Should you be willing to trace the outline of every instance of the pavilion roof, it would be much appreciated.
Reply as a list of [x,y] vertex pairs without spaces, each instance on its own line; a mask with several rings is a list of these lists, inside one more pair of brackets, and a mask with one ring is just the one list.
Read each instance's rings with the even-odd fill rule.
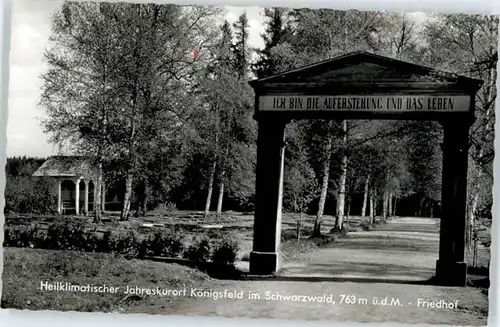
[[87,158],[80,156],[52,156],[45,161],[32,176],[37,177],[47,176],[54,177],[81,177],[92,178],[98,174],[96,169]]

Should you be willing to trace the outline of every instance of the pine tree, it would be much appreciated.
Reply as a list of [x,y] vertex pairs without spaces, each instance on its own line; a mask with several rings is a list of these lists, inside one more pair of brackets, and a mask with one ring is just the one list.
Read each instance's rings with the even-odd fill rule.
[[257,51],[259,59],[253,66],[253,70],[257,76],[257,78],[260,78],[274,74],[280,71],[279,59],[274,50],[280,44],[286,42],[287,36],[291,35],[292,31],[291,27],[286,22],[286,10],[282,8],[266,8],[264,14],[268,19],[266,23],[266,31],[260,35],[264,41],[264,48]]
[[233,46],[234,57],[234,61],[235,69],[238,74],[238,77],[246,81],[248,75],[250,56],[250,51],[248,43],[249,34],[248,30],[249,28],[248,19],[246,13],[243,13],[233,25],[235,36],[235,42]]

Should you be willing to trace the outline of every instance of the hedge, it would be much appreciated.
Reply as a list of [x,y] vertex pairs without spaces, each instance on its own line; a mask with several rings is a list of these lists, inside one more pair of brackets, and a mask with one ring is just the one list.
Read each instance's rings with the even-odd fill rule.
[[220,235],[205,235],[195,239],[190,246],[186,247],[187,235],[181,232],[164,228],[144,236],[133,230],[121,230],[109,229],[103,232],[97,231],[95,227],[82,221],[65,220],[52,223],[44,230],[38,224],[5,226],[4,247],[26,247],[56,250],[65,250],[91,252],[100,252],[118,254],[130,258],[142,258],[150,256],[177,258],[184,258],[201,262],[211,262],[218,266],[234,266],[238,251],[238,244],[231,235],[226,234]]

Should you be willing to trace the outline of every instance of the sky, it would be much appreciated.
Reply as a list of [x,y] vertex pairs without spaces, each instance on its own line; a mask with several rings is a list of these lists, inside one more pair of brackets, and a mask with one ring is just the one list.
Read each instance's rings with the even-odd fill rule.
[[[9,101],[7,129],[7,156],[29,156],[46,157],[57,153],[57,148],[48,143],[48,138],[43,132],[39,119],[43,117],[43,111],[37,104],[39,100],[41,81],[40,77],[46,68],[42,55],[46,47],[51,31],[51,14],[62,4],[62,0],[14,0],[12,10],[12,18],[9,83]],[[264,29],[263,9],[258,7],[226,7],[226,20],[232,23],[245,11],[249,21],[249,44],[253,47],[263,47],[263,41],[260,36]]]
[[[57,148],[48,143],[48,138],[43,132],[40,121],[43,116],[43,110],[37,106],[39,100],[41,83],[40,75],[47,69],[42,57],[51,33],[51,15],[63,2],[58,0],[14,0],[12,10],[12,26],[10,51],[9,94],[7,133],[7,156],[31,156],[46,157],[57,153]],[[231,24],[246,10],[250,26],[249,44],[254,47],[263,47],[263,42],[259,34],[264,31],[262,9],[258,7],[226,7],[226,18]]]

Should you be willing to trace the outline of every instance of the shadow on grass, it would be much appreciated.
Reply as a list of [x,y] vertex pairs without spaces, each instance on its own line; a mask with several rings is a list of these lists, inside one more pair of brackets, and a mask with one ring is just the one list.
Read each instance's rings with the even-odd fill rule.
[[199,261],[179,258],[153,257],[144,257],[143,260],[147,260],[166,263],[173,263],[181,265],[188,267],[197,269],[207,274],[212,278],[223,280],[243,280],[245,273],[233,266],[227,265],[218,265],[211,262],[201,262]]
[[[212,278],[220,280],[245,281],[265,281],[288,282],[339,282],[362,283],[368,283],[372,284],[377,283],[391,284],[414,285],[439,286],[440,285],[434,276],[428,279],[416,280],[410,280],[391,278],[352,277],[338,277],[316,276],[286,276],[278,274],[254,274],[240,270],[233,266],[226,266],[216,265],[210,262],[201,262],[192,260],[176,258],[152,257],[145,258],[143,259],[154,261],[168,263],[173,263],[197,269],[205,273]],[[476,270],[472,271],[477,274],[468,277],[467,286],[477,288],[487,289],[490,285],[490,281],[488,277],[478,276]],[[409,268],[404,270],[409,271]]]
[[418,285],[436,285],[434,279],[422,280],[415,281],[411,280],[382,279],[378,278],[365,278],[343,277],[313,277],[291,276],[263,276],[247,275],[244,276],[245,280],[271,280],[285,282],[338,282],[361,283],[368,283],[372,284],[377,283],[403,284]]
[[[268,280],[268,281],[287,282],[304,282],[308,283],[315,282],[360,283],[375,284],[379,283],[388,284],[413,285],[432,286],[444,286],[439,283],[435,276],[424,280],[404,280],[392,279],[370,278],[339,277],[313,277],[291,276],[267,275],[263,276],[255,275],[251,275],[247,273],[241,273],[241,279],[237,280],[263,281]],[[476,279],[474,278],[468,278],[466,287],[480,288],[483,294],[488,294],[488,289],[490,286],[490,281],[488,277]]]
[[489,271],[488,267],[468,267],[467,269],[469,274],[483,276],[489,276]]
[[266,274],[258,275],[242,271],[232,266],[226,266],[216,265],[210,262],[200,262],[192,260],[176,258],[152,257],[147,257],[146,260],[168,263],[174,263],[197,269],[206,273],[212,278],[223,280],[237,280],[261,281],[263,280],[278,281],[311,282],[348,282],[371,283],[388,283],[405,284],[428,285],[432,285],[433,280],[411,281],[389,279],[373,278],[361,278],[339,277],[308,277],[284,276],[277,274]]

